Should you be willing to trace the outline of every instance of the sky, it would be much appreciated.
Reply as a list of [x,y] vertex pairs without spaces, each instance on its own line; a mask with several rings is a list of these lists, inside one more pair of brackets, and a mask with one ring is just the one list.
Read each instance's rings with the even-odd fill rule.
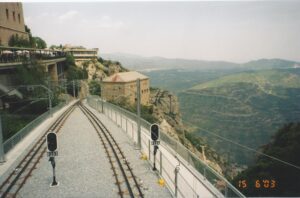
[[300,1],[275,1],[227,2],[222,1],[218,2],[92,2],[88,3],[78,2],[67,2],[63,3],[55,2],[48,3],[24,2],[23,6],[25,22],[30,28],[33,35],[43,38],[49,46],[53,44],[64,44],[81,45],[88,48],[99,48],[99,53],[126,53],[147,56],[159,56],[169,58],[178,58],[208,60],[220,60],[238,62],[245,62],[262,58],[279,58],[300,61]]

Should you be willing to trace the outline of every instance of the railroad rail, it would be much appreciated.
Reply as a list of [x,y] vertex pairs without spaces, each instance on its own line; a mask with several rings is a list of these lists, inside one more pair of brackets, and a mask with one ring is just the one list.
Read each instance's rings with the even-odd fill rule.
[[45,136],[48,132],[52,131],[58,133],[66,120],[75,108],[76,103],[70,107],[61,115],[59,117],[46,131],[38,140],[32,147],[29,151],[16,167],[9,175],[5,181],[0,185],[0,198],[11,197],[15,197],[24,185],[29,177],[30,177],[33,171],[36,167],[40,160],[46,152],[47,148],[45,144],[46,140],[45,141]]
[[112,169],[113,171],[113,175],[115,178],[117,187],[118,187],[119,194],[121,198],[126,197],[139,197],[143,198],[144,195],[138,182],[137,178],[134,174],[132,169],[129,164],[123,152],[118,144],[110,132],[100,120],[86,107],[80,104],[79,106],[82,111],[86,116],[96,131],[104,148]]

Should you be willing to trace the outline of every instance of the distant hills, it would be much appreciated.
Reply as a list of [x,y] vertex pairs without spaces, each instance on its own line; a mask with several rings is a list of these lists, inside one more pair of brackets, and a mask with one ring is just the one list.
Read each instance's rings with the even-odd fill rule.
[[159,57],[145,57],[137,55],[122,53],[113,53],[109,54],[100,54],[105,59],[115,60],[121,62],[123,66],[129,69],[136,70],[145,70],[147,71],[161,69],[205,69],[203,70],[212,69],[242,69],[240,68],[249,69],[263,69],[295,67],[300,67],[300,63],[298,62],[279,59],[262,59],[240,64],[231,62],[221,61],[210,61],[200,60],[178,59],[174,59]]
[[[273,134],[286,123],[300,121],[300,62],[278,59],[262,59],[250,61],[242,64],[223,61],[209,61],[177,59],[171,59],[159,57],[145,57],[129,54],[115,53],[117,54],[101,54],[103,58],[119,61],[127,68],[134,70],[138,70],[150,77],[150,82],[152,87],[157,87],[172,91],[178,95],[183,120],[197,129],[193,134],[196,140],[198,135],[205,139],[209,147],[215,149],[218,153],[232,162],[236,162],[249,165],[253,162],[254,157],[254,153],[245,150],[240,146],[247,146],[256,149],[269,142]],[[216,136],[220,136],[242,145],[238,146]]]
[[206,139],[209,144],[232,160],[244,164],[248,164],[252,160],[254,156],[252,152],[247,152],[243,148],[229,142],[223,140],[217,137],[218,135],[227,138],[244,146],[256,148],[268,142],[273,134],[282,126],[287,123],[300,121],[300,68],[293,69],[277,69],[257,71],[250,71],[242,72],[221,77],[207,82],[201,83],[191,88],[179,93],[179,98],[184,120],[198,127],[196,134],[200,135]]

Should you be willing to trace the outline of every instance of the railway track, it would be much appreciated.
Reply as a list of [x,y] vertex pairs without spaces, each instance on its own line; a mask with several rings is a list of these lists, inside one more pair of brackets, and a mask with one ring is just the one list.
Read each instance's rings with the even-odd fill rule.
[[119,194],[121,198],[126,197],[139,197],[143,198],[144,196],[142,192],[141,188],[136,177],[125,156],[118,144],[109,131],[104,125],[89,109],[82,105],[78,105],[82,111],[86,116],[96,131],[104,148],[110,164],[111,166],[118,190],[118,194]]
[[29,177],[30,177],[33,171],[45,153],[47,149],[45,142],[45,136],[48,132],[52,131],[58,133],[68,117],[72,112],[77,104],[74,104],[65,111],[46,131],[37,141],[17,166],[9,175],[4,182],[0,185],[0,198],[6,198],[15,197],[24,185]]

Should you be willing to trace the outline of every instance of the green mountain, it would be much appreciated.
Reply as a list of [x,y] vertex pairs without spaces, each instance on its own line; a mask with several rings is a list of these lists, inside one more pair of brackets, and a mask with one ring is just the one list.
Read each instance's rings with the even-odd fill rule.
[[[220,78],[199,84],[178,94],[184,121],[198,127],[193,135],[199,135],[205,138],[208,144],[213,147],[221,154],[226,157],[232,162],[237,162],[241,164],[250,164],[254,158],[253,152],[248,151],[242,148],[244,146],[256,149],[260,146],[268,142],[273,134],[285,123],[300,121],[300,68],[292,69],[275,69],[269,70],[247,71],[221,77]],[[224,136],[227,140],[222,139]],[[240,143],[240,146],[235,145]]]

